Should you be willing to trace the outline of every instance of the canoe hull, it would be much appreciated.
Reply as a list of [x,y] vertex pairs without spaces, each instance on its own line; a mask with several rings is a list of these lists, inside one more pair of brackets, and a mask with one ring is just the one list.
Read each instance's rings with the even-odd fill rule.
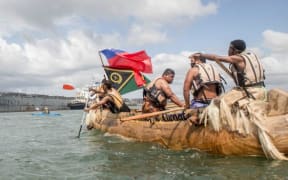
[[[260,143],[257,129],[255,126],[253,132],[246,135],[242,133],[242,134],[236,131],[231,131],[226,128],[216,131],[210,126],[198,125],[193,124],[189,119],[169,120],[158,120],[162,118],[157,118],[146,120],[140,120],[120,121],[124,117],[131,116],[131,114],[123,113],[118,114],[113,114],[105,110],[99,111],[91,111],[87,116],[86,122],[88,126],[95,128],[107,133],[115,134],[134,139],[138,141],[149,142],[155,142],[167,147],[175,150],[190,149],[194,149],[214,154],[249,156],[251,155],[256,156],[265,156]],[[288,154],[288,115],[285,110],[285,113],[275,114],[272,116],[268,116],[264,122],[264,125],[273,145],[283,154]],[[181,111],[169,113],[170,115],[183,113]]]

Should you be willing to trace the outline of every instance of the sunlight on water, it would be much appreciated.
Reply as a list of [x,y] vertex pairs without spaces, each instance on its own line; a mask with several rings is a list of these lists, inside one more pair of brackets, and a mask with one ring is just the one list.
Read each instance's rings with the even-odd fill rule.
[[76,138],[79,128],[82,115],[82,111],[59,111],[62,116],[48,117],[42,117],[32,116],[29,112],[21,113],[1,113],[0,150],[0,163],[1,167],[0,171],[1,179],[92,179],[246,179],[285,179],[288,174],[286,170],[288,166],[287,162],[279,161],[269,161],[264,158],[250,157],[230,157],[214,155],[210,155],[191,150],[179,151],[173,151],[151,143],[142,143],[97,131],[87,131],[84,127],[80,139]]

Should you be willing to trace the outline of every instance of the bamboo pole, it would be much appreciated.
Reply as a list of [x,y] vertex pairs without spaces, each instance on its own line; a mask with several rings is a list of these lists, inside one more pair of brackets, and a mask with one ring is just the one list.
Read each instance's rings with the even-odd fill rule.
[[233,76],[231,71],[222,63],[218,60],[215,59],[215,61],[228,75],[232,78],[235,83],[236,85],[237,83],[234,77]]
[[[104,71],[105,74],[104,74],[104,79],[106,79],[106,76],[108,77],[109,80],[109,78],[104,68],[106,66],[104,65],[103,60],[101,55],[101,51],[98,51],[98,55],[99,55],[100,59],[101,60],[102,66],[103,67]],[[106,76],[105,75],[106,75]]]
[[104,66],[103,60],[101,54],[101,53],[102,52],[98,51],[98,54],[100,58],[103,68]]
[[173,103],[169,103],[164,107],[167,109],[169,109],[179,107],[179,106]]
[[184,107],[178,107],[180,108],[176,108],[168,110],[161,111],[149,113],[137,115],[128,117],[121,119],[120,117],[120,121],[124,122],[127,121],[140,119],[147,118],[163,114],[176,111],[184,110]]

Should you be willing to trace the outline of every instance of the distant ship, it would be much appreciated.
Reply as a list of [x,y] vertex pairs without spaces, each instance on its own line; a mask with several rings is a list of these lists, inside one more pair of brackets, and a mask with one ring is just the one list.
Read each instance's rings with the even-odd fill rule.
[[94,82],[96,83],[91,83],[91,85],[88,85],[80,90],[81,91],[77,93],[75,98],[68,103],[67,105],[71,110],[75,110],[84,109],[85,105],[86,105],[86,101],[89,96],[89,87],[94,87],[99,86],[100,82]]
[[86,100],[88,96],[88,88],[84,88],[82,89],[81,90],[81,91],[77,93],[75,98],[68,103],[67,105],[71,110],[84,109],[86,102]]
[[76,99],[75,97],[75,99],[68,103],[67,105],[71,110],[84,109],[86,100],[84,99]]

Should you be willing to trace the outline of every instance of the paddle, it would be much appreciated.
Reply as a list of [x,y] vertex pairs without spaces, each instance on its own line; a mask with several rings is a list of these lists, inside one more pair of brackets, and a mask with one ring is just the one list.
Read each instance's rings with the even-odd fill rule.
[[179,106],[173,103],[168,103],[165,108],[167,109],[171,109],[174,108],[179,107]]
[[121,119],[119,120],[123,122],[126,121],[127,121],[139,119],[147,118],[155,116],[162,114],[163,114],[176,111],[183,110],[185,109],[182,107],[178,107],[180,108],[176,108],[162,111],[149,113],[137,115],[128,117]]
[[[86,117],[86,112],[84,111],[82,115],[82,117],[80,127],[78,134],[78,136],[76,137],[80,138],[80,136],[81,132],[85,117]],[[87,97],[85,104],[84,110],[86,108],[88,103],[89,97]]]

